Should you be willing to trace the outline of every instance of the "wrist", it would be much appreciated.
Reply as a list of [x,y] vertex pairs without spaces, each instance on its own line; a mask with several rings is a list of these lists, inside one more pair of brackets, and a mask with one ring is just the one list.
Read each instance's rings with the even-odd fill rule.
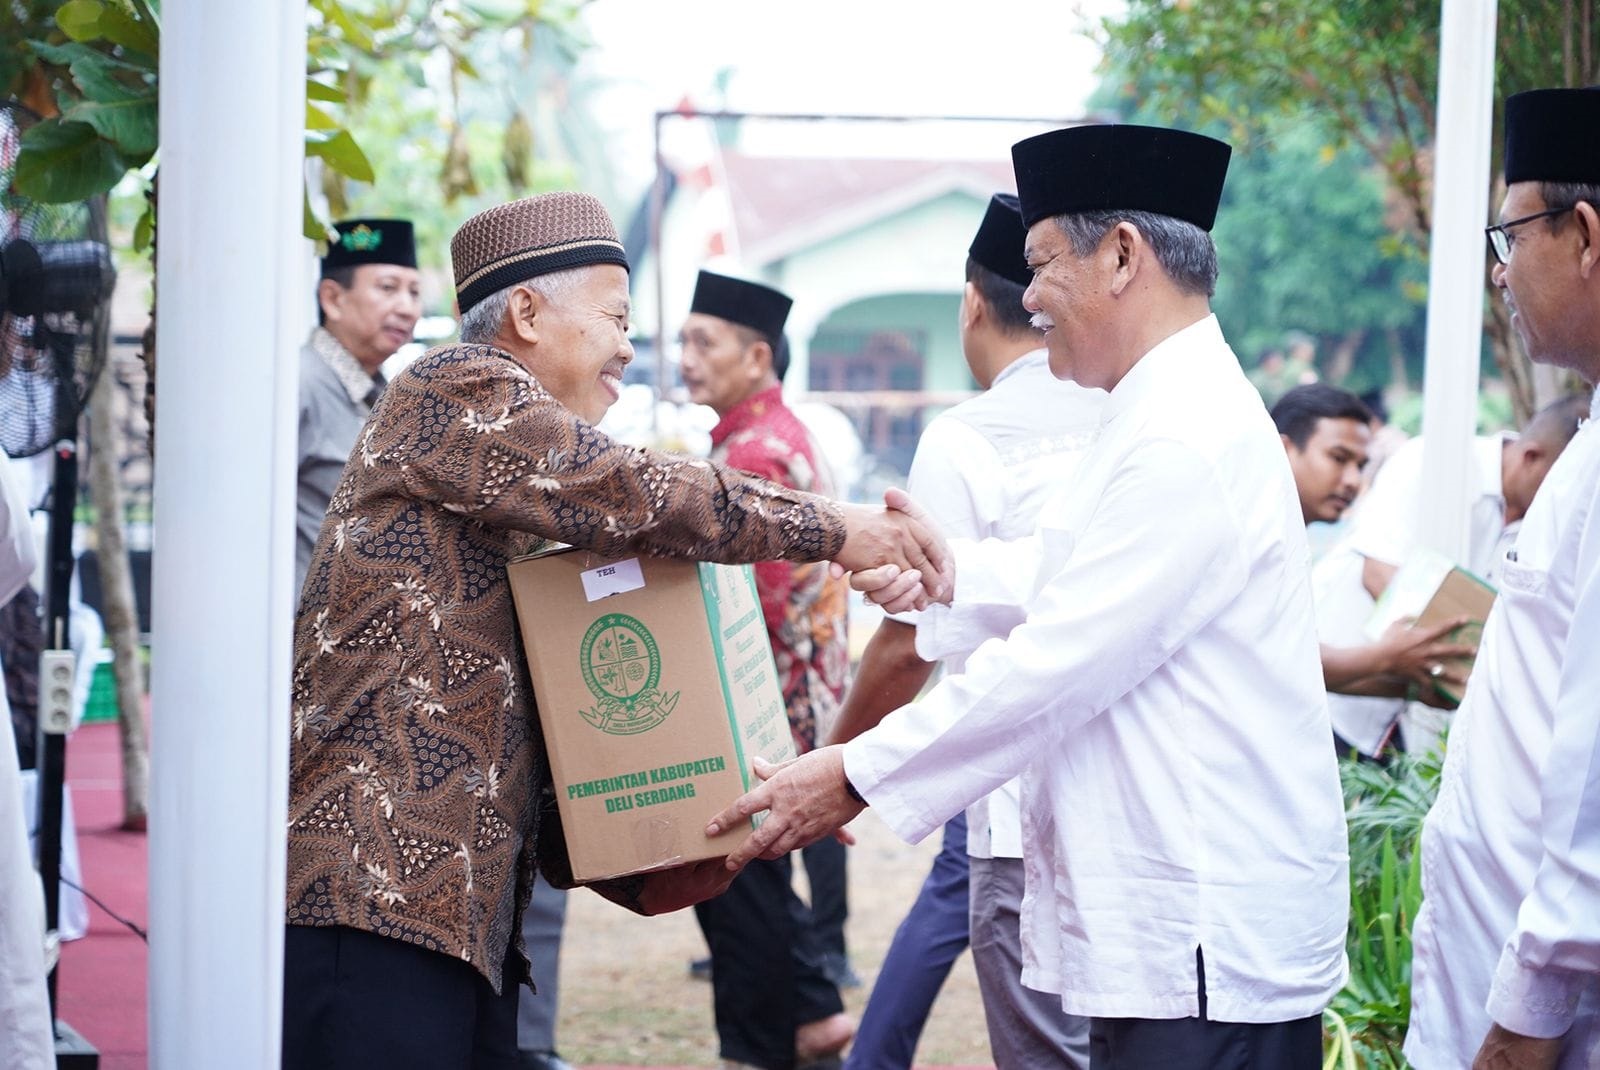
[[848,773],[843,773],[843,783],[846,793],[856,802],[864,807],[869,805],[867,801],[853,784],[849,778]]

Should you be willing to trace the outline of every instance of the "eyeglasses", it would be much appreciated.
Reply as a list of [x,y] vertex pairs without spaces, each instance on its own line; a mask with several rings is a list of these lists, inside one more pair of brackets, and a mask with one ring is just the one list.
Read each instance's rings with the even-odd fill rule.
[[1509,233],[1510,229],[1538,219],[1559,215],[1574,210],[1572,206],[1539,212],[1485,228],[1485,234],[1498,262],[1502,265],[1507,264],[1510,256],[1512,240]]

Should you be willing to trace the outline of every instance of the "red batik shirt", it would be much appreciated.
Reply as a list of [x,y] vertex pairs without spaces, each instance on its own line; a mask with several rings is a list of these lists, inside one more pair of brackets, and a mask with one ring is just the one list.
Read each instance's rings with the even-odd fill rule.
[[[755,579],[797,750],[803,753],[816,746],[819,728],[826,732],[833,725],[849,675],[846,580],[832,578],[827,562],[803,563],[772,561],[754,564]],[[713,460],[791,488],[832,497],[835,493],[833,478],[811,434],[783,401],[781,387],[776,386],[751,396],[727,413],[712,431]]]

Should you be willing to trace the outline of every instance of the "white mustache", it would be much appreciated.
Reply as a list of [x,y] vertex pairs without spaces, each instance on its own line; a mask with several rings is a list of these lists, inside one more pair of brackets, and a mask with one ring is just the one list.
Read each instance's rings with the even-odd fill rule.
[[1042,311],[1034,314],[1030,319],[1031,326],[1037,330],[1042,331],[1048,331],[1054,328],[1055,325],[1053,319],[1045,312]]

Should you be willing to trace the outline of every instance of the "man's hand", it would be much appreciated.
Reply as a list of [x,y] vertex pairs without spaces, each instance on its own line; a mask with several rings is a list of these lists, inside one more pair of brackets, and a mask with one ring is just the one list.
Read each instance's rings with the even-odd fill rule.
[[1563,1038],[1533,1038],[1514,1033],[1496,1024],[1491,1027],[1472,1064],[1472,1070],[1555,1070],[1563,1045]]
[[924,609],[932,602],[949,603],[954,590],[954,562],[938,533],[936,524],[903,490],[892,488],[885,493],[886,511],[881,515],[897,517],[914,532],[927,533],[932,543],[917,542],[923,556],[909,559],[911,572],[894,560],[872,562],[854,567],[840,561],[852,573],[851,586],[892,614]]
[[764,783],[736,800],[729,808],[714,816],[705,833],[713,837],[763,811],[768,815],[748,839],[725,859],[728,869],[736,871],[755,858],[775,859],[817,841],[841,828],[865,808],[848,793],[841,748],[829,745],[776,766],[757,757],[753,770]]
[[1477,646],[1452,642],[1444,637],[1469,622],[1469,618],[1459,617],[1425,628],[1409,620],[1396,621],[1385,632],[1377,644],[1381,651],[1379,673],[1403,676],[1426,693],[1433,691],[1436,684],[1448,684],[1459,688],[1465,685],[1465,675],[1448,663],[1453,659],[1475,655]]
[[711,858],[646,874],[638,898],[640,913],[654,915],[676,911],[714,897],[725,891],[736,877],[738,870],[729,868],[721,858]]

